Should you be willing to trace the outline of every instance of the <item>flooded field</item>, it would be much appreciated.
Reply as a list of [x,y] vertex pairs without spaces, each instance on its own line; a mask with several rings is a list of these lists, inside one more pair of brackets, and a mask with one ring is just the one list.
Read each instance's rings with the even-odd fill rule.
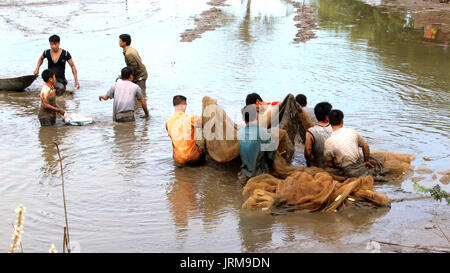
[[[295,20],[296,10],[288,0],[227,0],[221,10],[215,30],[205,32],[191,42],[181,42],[181,34],[196,27],[194,18],[211,8],[207,0],[58,0],[8,0],[0,3],[0,32],[4,38],[0,52],[0,75],[12,77],[32,74],[41,53],[49,47],[48,37],[53,34],[61,35],[61,47],[70,52],[77,67],[81,90],[75,90],[70,67],[65,67],[71,93],[57,98],[58,104],[69,111],[93,117],[95,124],[79,127],[64,126],[60,119],[55,128],[41,128],[38,119],[39,93],[43,83],[40,77],[24,92],[0,91],[0,253],[9,251],[16,214],[14,210],[20,203],[27,207],[24,224],[23,247],[25,252],[47,252],[52,243],[62,251],[64,218],[58,157],[54,142],[58,143],[62,153],[71,242],[79,243],[82,252],[369,252],[366,246],[370,239],[413,245],[450,247],[439,228],[450,236],[449,205],[428,199],[392,203],[392,209],[358,209],[334,213],[305,213],[282,216],[272,216],[259,212],[242,210],[242,187],[236,180],[237,166],[211,166],[176,168],[173,163],[171,142],[165,129],[165,121],[172,115],[172,96],[181,94],[188,97],[188,113],[200,114],[204,95],[216,98],[233,120],[241,125],[240,110],[248,93],[257,91],[265,101],[278,101],[290,93],[307,95],[310,106],[325,100],[345,113],[345,125],[360,130],[372,149],[415,154],[414,166],[425,166],[434,170],[434,174],[412,174],[401,183],[376,185],[376,189],[392,199],[420,197],[413,189],[413,179],[419,177],[421,186],[431,187],[438,184],[448,192],[450,187],[439,182],[441,171],[450,170],[450,53],[445,43],[424,41],[422,29],[413,26],[415,18],[405,9],[390,13],[388,8],[354,0],[311,0],[306,2],[317,14],[316,38],[304,42],[294,43],[298,31]],[[146,121],[140,108],[135,123],[117,124],[112,121],[112,102],[99,102],[98,96],[105,94],[125,65],[118,36],[128,32],[148,71],[146,98],[151,117]],[[304,166],[303,147],[298,144],[294,164]],[[382,251],[418,251],[413,249],[382,246]],[[46,60],[40,71],[47,67]]]

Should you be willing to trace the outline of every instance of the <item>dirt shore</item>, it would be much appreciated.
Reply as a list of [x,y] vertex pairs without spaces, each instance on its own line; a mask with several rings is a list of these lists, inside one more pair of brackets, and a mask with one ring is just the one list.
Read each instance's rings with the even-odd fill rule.
[[446,44],[450,44],[450,3],[440,3],[441,0],[394,0],[390,1],[376,0],[365,0],[366,3],[375,6],[383,6],[389,8],[390,11],[395,12],[407,12],[413,21],[414,25],[414,29],[423,29],[424,33],[424,38],[430,40],[440,43]]

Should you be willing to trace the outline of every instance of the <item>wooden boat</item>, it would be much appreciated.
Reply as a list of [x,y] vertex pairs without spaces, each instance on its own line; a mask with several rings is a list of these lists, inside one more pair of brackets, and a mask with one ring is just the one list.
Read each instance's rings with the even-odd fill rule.
[[37,77],[36,75],[26,75],[26,76],[11,78],[0,78],[0,90],[15,91],[20,91],[31,85]]

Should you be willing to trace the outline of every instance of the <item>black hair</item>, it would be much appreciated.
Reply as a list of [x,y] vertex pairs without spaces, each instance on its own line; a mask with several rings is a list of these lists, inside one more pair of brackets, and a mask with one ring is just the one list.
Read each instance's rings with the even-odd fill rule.
[[53,35],[49,37],[49,42],[58,43],[60,43],[60,37],[57,35]]
[[187,98],[185,96],[179,95],[177,95],[173,97],[173,106],[176,106],[182,103],[187,101]]
[[48,82],[50,78],[52,78],[55,74],[55,72],[51,70],[47,69],[45,69],[42,73],[41,75],[44,82]]
[[241,109],[241,112],[243,117],[246,122],[251,122],[255,120],[256,118],[256,112],[257,114],[256,108],[255,106],[250,104]]
[[263,101],[259,94],[255,93],[250,93],[252,94],[248,94],[246,98],[246,105],[256,104],[257,99],[258,100]]
[[316,105],[314,108],[314,113],[318,121],[324,121],[326,117],[327,116],[329,115],[332,108],[332,106],[330,103],[326,102],[321,102],[317,104]]
[[305,107],[307,104],[307,97],[303,94],[298,94],[295,98],[295,99],[297,102],[298,103],[303,107]]
[[132,69],[128,67],[124,67],[121,71],[121,79],[125,80],[129,78],[132,74],[133,76],[133,71]]
[[330,123],[333,127],[334,126],[340,125],[344,117],[344,115],[342,111],[335,109],[337,110],[332,110],[329,115]]
[[126,43],[126,44],[128,47],[131,43],[131,36],[128,34],[121,34],[119,37],[122,41]]

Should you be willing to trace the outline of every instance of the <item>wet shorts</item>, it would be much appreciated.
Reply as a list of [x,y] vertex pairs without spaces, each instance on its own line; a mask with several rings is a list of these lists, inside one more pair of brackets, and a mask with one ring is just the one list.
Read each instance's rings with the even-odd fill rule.
[[42,118],[40,119],[39,119],[41,126],[53,126],[55,123],[55,121],[50,119]]
[[59,96],[64,94],[66,90],[67,81],[63,80],[61,80],[57,79],[57,80],[54,84],[55,92],[56,90],[56,95]]
[[128,122],[135,121],[134,112],[135,111],[128,111],[124,112],[121,112],[116,114],[115,117],[115,121],[118,122]]

